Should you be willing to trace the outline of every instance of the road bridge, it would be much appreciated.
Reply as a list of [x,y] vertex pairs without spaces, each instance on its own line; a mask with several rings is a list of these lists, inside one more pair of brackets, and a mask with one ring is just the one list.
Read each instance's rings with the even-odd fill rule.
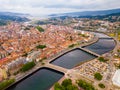
[[88,49],[79,47],[79,49],[81,49],[82,50],[95,56],[100,57],[100,55],[96,53],[89,50]]
[[65,74],[66,72],[67,74],[68,69],[58,66],[57,66],[49,63],[45,65],[45,67],[50,68],[56,70]]

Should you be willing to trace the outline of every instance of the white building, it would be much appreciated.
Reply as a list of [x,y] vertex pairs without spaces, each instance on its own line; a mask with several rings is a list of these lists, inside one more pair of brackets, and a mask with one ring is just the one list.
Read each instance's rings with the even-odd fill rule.
[[116,71],[112,79],[112,81],[115,86],[119,86],[120,88],[120,69],[116,70]]
[[33,51],[32,53],[28,54],[27,58],[25,59],[29,62],[30,62],[34,60],[36,60],[36,58],[40,55],[40,51]]

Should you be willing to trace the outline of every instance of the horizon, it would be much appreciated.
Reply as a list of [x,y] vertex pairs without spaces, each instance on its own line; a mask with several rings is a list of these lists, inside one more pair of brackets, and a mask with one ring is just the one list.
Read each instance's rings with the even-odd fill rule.
[[[115,0],[117,1],[115,3],[114,0],[105,0],[107,1],[101,0],[83,0],[85,1],[80,0],[58,0],[53,2],[52,0],[43,0],[45,1],[39,0],[40,1],[34,0],[35,1],[27,0],[19,0],[21,1],[14,0],[10,1],[12,0],[4,0],[6,1],[0,0],[0,4],[1,8],[0,7],[0,12],[7,12],[22,13],[29,14],[33,16],[46,16],[52,14],[68,13],[75,12],[92,11],[107,10],[120,8],[120,4],[119,2],[118,4],[119,0]],[[67,2],[69,1],[69,3]]]

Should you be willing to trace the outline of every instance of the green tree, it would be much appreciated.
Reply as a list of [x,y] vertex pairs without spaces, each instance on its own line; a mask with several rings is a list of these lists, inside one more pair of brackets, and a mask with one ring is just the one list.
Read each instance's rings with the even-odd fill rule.
[[44,29],[42,27],[38,26],[36,27],[40,32],[44,32]]
[[6,80],[0,83],[0,90],[3,90],[10,85],[15,82],[15,79],[9,79],[11,80]]
[[46,48],[46,45],[39,45],[35,47],[38,49],[42,49]]
[[84,80],[80,79],[78,82],[78,86],[79,86],[85,90],[95,90],[94,86],[90,83],[89,83]]
[[54,90],[65,90],[63,86],[62,87],[59,83],[55,83],[54,88]]
[[98,72],[94,74],[94,78],[98,80],[102,80],[103,76],[99,73]]
[[101,62],[107,62],[108,60],[102,57],[100,57],[97,59]]
[[67,47],[72,48],[76,45],[76,44],[72,44]]
[[67,87],[68,85],[72,85],[72,83],[71,79],[66,79],[62,82],[62,86]]
[[72,83],[71,79],[66,79],[62,82],[61,86],[59,83],[55,83],[54,88],[54,90],[78,90],[78,87],[72,84]]
[[78,87],[74,85],[68,85],[66,88],[66,90],[78,90]]
[[29,62],[23,65],[21,69],[22,73],[23,72],[27,71],[35,66],[35,65],[34,61],[30,62]]
[[97,85],[101,88],[105,88],[105,85],[101,83],[100,83]]

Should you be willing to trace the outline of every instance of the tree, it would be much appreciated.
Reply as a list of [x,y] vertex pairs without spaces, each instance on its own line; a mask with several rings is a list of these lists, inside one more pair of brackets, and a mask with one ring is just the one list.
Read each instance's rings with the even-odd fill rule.
[[54,88],[54,90],[65,90],[64,87],[62,87],[59,83],[55,83]]
[[74,85],[68,85],[66,88],[66,90],[78,90],[78,87]]
[[99,73],[98,72],[94,74],[94,78],[98,80],[102,80],[103,76]]
[[95,90],[94,86],[90,83],[89,83],[84,80],[80,79],[78,82],[78,86],[79,86],[85,90]]
[[76,45],[76,44],[72,44],[67,47],[72,48]]
[[15,82],[15,79],[8,79],[10,80],[6,80],[0,83],[0,90],[6,90],[4,89],[10,85]]
[[101,62],[105,62],[109,60],[102,58],[104,57],[100,57],[97,59]]
[[72,84],[72,83],[71,79],[66,79],[62,82],[61,86],[59,83],[55,83],[54,88],[54,90],[78,90],[78,87]]
[[39,45],[35,47],[38,49],[42,49],[46,48],[46,45]]
[[67,87],[68,85],[72,85],[72,83],[71,79],[66,79],[62,82],[62,86]]
[[44,32],[44,29],[42,27],[38,26],[36,27],[40,32]]
[[23,65],[21,69],[22,73],[23,72],[27,71],[35,66],[35,65],[34,61],[30,62],[29,62]]
[[101,83],[100,83],[97,85],[101,88],[105,88],[105,85]]

